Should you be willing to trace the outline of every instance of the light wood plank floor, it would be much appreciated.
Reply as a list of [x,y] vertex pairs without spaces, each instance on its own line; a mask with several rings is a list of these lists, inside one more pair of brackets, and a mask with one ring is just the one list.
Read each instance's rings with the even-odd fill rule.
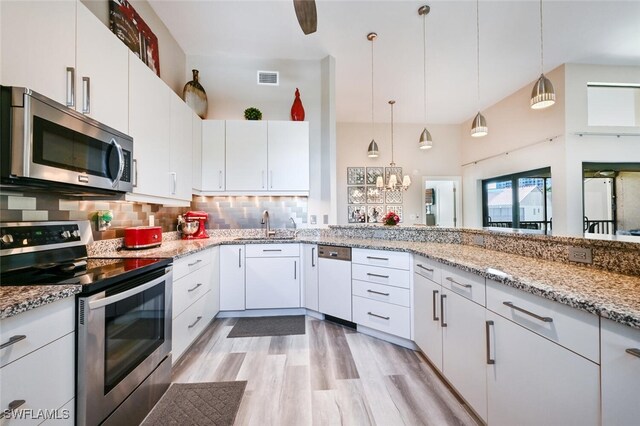
[[173,381],[178,383],[247,380],[247,386],[236,420],[237,425],[462,425],[478,425],[476,421],[425,361],[415,352],[362,334],[336,324],[306,317],[306,334],[278,337],[226,338],[237,319],[215,319],[173,369]]

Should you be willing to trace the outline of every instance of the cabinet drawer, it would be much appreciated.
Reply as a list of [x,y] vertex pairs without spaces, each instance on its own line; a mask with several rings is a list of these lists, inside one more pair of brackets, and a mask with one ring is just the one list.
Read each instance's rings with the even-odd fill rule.
[[406,270],[410,270],[411,256],[409,253],[387,251],[379,250],[357,249],[352,249],[352,262],[355,263],[365,265],[379,266]]
[[209,291],[211,287],[212,277],[212,265],[208,264],[196,271],[185,276],[178,280],[174,281],[173,288],[173,304],[172,315],[174,319],[203,295]]
[[75,330],[75,297],[69,297],[64,299],[45,305],[0,321],[0,344],[5,344],[13,338],[18,339],[22,336],[26,337],[0,350],[0,367],[4,366],[37,349]]
[[207,307],[206,305],[207,297],[204,295],[172,321],[172,361],[174,365],[189,346],[200,334],[208,324],[206,312]]
[[286,243],[284,244],[246,244],[246,257],[284,257],[299,256],[300,254],[299,244],[295,243],[290,244]]
[[211,263],[211,251],[207,249],[174,261],[173,275],[173,279],[176,280]]
[[408,339],[410,338],[410,308],[382,302],[364,298],[357,296],[353,296],[353,321],[358,324],[390,334]]
[[[487,308],[512,321],[589,359],[597,363],[600,363],[599,350],[599,318],[595,315],[519,290],[510,287],[487,279]],[[509,302],[511,306],[504,304]]]
[[389,286],[367,282],[357,280],[353,280],[352,287],[353,295],[371,299],[403,306],[410,307],[410,290],[408,289]]
[[410,288],[410,272],[407,270],[403,270],[381,267],[356,264],[352,264],[352,278],[358,280],[404,288]]
[[[26,402],[17,409],[20,410],[34,410],[34,414],[41,409],[59,409],[74,397],[75,385],[75,337],[74,333],[69,333],[63,337],[0,369],[0,409],[5,410],[12,401],[24,400]],[[33,420],[15,420],[3,419],[2,425],[21,425],[40,424],[43,419],[34,418]]]
[[441,268],[441,282],[442,286],[451,290],[456,293],[485,307],[485,278],[478,275],[455,268],[444,265]]
[[432,260],[430,260],[424,257],[415,255],[414,258],[414,272],[438,284],[441,284],[442,265]]

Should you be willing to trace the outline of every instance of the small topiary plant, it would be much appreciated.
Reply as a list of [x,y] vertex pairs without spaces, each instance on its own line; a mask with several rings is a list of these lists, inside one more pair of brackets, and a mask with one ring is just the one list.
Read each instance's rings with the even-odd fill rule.
[[254,107],[248,107],[244,112],[244,116],[246,120],[261,120],[262,118],[262,112],[258,109]]

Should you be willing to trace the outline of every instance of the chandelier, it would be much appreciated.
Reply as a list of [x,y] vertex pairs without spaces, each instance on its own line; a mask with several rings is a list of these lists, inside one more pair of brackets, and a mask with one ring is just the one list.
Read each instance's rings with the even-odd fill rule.
[[394,125],[393,108],[396,100],[390,100],[389,102],[391,109],[391,161],[390,166],[384,176],[378,176],[376,180],[376,188],[380,191],[406,191],[412,183],[409,175],[401,176],[402,168],[398,167],[394,161]]

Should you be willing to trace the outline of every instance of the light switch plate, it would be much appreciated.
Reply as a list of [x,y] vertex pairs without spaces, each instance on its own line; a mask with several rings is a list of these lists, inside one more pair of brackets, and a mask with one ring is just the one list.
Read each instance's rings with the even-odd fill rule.
[[568,250],[568,255],[569,261],[584,263],[591,264],[592,262],[592,251],[590,248],[586,248],[569,246],[567,250]]
[[317,216],[315,215],[310,215],[310,224],[312,225],[316,225],[317,223]]
[[329,222],[329,216],[327,215],[323,215],[323,224],[328,224]]

